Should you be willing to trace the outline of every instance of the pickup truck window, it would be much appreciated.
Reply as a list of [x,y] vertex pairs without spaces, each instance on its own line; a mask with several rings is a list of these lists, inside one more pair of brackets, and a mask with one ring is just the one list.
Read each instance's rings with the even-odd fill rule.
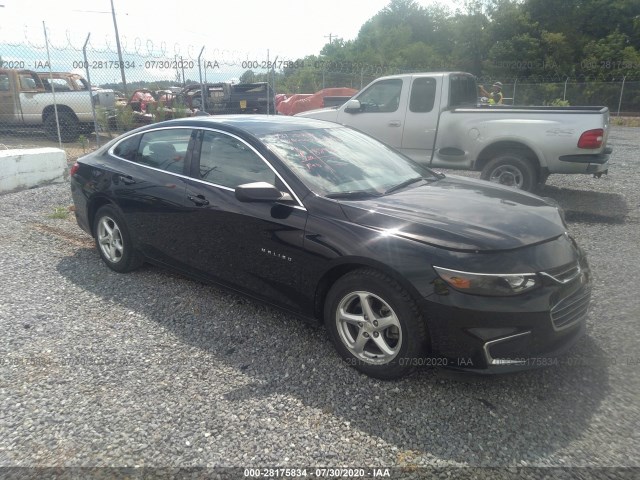
[[474,77],[467,75],[451,75],[450,80],[450,93],[449,106],[454,107],[462,105],[473,105],[477,103],[477,98],[478,96],[476,83]]
[[52,86],[54,87],[56,92],[65,92],[72,91],[66,79],[56,78],[51,79],[47,78],[42,79],[44,87],[46,91],[52,91]]
[[399,106],[399,101],[402,88],[402,79],[390,79],[377,82],[372,85],[356,98],[360,101],[363,111],[370,112],[393,112],[397,110]]
[[0,74],[0,91],[9,91],[9,79],[7,74]]
[[435,99],[436,85],[436,80],[432,78],[416,78],[413,82],[411,89],[410,103],[409,105],[410,111],[418,113],[429,112],[433,109]]
[[21,74],[19,75],[20,85],[22,90],[31,90],[29,91],[37,90],[38,83],[36,81],[30,74]]

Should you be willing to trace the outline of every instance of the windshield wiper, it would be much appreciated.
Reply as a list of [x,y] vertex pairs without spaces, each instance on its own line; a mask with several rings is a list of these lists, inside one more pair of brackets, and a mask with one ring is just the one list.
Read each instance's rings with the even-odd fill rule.
[[356,191],[335,192],[329,193],[325,195],[326,198],[339,199],[361,199],[381,196],[381,194],[375,191],[367,190],[354,190]]
[[413,177],[403,182],[388,189],[384,192],[385,195],[401,189],[406,187],[416,182],[426,180],[422,177]]

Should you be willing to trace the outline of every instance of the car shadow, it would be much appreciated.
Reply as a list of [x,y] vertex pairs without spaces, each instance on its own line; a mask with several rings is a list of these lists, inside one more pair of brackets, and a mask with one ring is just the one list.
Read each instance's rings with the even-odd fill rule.
[[549,197],[555,200],[560,204],[564,211],[567,222],[586,223],[617,224],[624,224],[629,213],[629,208],[622,194],[615,193],[599,192],[587,190],[577,190],[557,187],[549,185],[545,185],[544,189],[538,193],[540,196]]
[[[309,435],[322,434],[328,427],[323,422],[331,418],[397,449],[397,465],[409,467],[439,459],[473,465],[497,466],[512,465],[524,459],[532,463],[547,457],[580,437],[609,391],[609,366],[604,352],[593,338],[585,337],[553,367],[497,376],[486,376],[425,367],[400,381],[379,381],[358,373],[340,360],[322,327],[226,290],[196,282],[155,267],[147,266],[129,275],[116,274],[105,267],[97,272],[98,255],[91,249],[80,249],[59,261],[57,269],[62,276],[95,296],[155,322],[161,330],[171,332],[185,344],[184,351],[199,350],[209,361],[189,364],[188,368],[197,370],[196,380],[214,386],[222,381],[218,372],[212,373],[210,365],[219,363],[245,377],[244,385],[224,394],[225,401],[242,403],[250,399],[291,398],[316,411],[317,424],[310,426]],[[337,457],[328,445],[328,451],[314,453],[317,464]],[[154,302],[140,301],[151,296]]]

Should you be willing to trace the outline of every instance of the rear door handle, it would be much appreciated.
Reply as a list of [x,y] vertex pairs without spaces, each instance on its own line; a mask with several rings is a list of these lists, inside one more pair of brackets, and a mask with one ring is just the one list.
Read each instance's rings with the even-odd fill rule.
[[136,182],[134,178],[133,180],[133,177],[129,175],[119,175],[120,178],[124,184],[128,185],[135,184]]
[[394,127],[399,127],[401,126],[401,122],[399,121],[390,121],[388,124],[389,126]]
[[189,195],[187,198],[197,206],[204,206],[209,205],[210,202],[201,194],[195,196]]

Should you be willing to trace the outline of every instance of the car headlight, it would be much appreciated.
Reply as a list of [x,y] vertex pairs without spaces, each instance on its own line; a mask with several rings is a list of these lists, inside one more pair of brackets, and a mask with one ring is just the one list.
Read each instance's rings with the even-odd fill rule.
[[461,292],[475,295],[498,296],[509,296],[521,294],[537,287],[541,284],[539,277],[534,273],[508,274],[492,274],[476,273],[453,270],[435,266],[433,267],[442,280],[455,289]]

